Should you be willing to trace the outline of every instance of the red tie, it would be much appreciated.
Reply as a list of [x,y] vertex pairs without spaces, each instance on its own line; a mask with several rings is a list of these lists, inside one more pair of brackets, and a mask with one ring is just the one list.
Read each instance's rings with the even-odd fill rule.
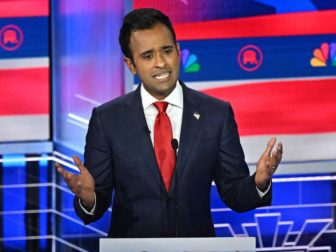
[[171,142],[173,138],[172,133],[172,128],[171,123],[166,111],[168,104],[167,102],[155,102],[154,105],[159,112],[156,118],[154,128],[154,148],[158,165],[167,191],[169,190],[170,185],[173,172],[175,164],[175,157]]

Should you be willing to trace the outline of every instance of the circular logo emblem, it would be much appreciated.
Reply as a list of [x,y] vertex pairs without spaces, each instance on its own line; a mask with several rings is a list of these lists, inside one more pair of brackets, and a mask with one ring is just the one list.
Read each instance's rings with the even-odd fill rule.
[[13,51],[19,48],[21,45],[23,41],[23,33],[21,29],[18,26],[14,25],[5,25],[0,31],[0,46],[5,50],[9,51]]
[[244,70],[249,72],[254,71],[258,69],[262,63],[263,59],[263,55],[259,47],[258,47],[254,45],[247,45],[240,49],[240,50],[238,54],[237,60],[240,67]]

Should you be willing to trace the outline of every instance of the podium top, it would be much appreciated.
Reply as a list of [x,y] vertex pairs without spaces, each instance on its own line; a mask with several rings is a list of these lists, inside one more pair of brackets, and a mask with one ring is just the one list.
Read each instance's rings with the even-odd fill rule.
[[123,238],[119,239],[113,238],[104,238],[100,239],[100,252],[159,252],[157,251],[164,252],[250,252],[255,251],[256,245],[255,237],[244,237],[226,238],[222,238],[145,238],[141,239],[137,238],[135,239]]

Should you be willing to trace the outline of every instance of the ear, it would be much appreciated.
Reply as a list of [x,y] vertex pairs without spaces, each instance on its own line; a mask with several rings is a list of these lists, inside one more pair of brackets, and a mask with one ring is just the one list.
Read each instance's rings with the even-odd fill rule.
[[124,61],[126,64],[131,73],[134,75],[136,74],[136,69],[131,59],[127,57],[124,57]]

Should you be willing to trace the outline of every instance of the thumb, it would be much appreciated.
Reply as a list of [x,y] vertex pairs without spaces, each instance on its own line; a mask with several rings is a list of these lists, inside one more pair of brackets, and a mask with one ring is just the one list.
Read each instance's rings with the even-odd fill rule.
[[79,169],[81,174],[83,174],[83,172],[87,171],[86,167],[83,165],[79,157],[75,155],[73,156],[73,160],[76,165]]

